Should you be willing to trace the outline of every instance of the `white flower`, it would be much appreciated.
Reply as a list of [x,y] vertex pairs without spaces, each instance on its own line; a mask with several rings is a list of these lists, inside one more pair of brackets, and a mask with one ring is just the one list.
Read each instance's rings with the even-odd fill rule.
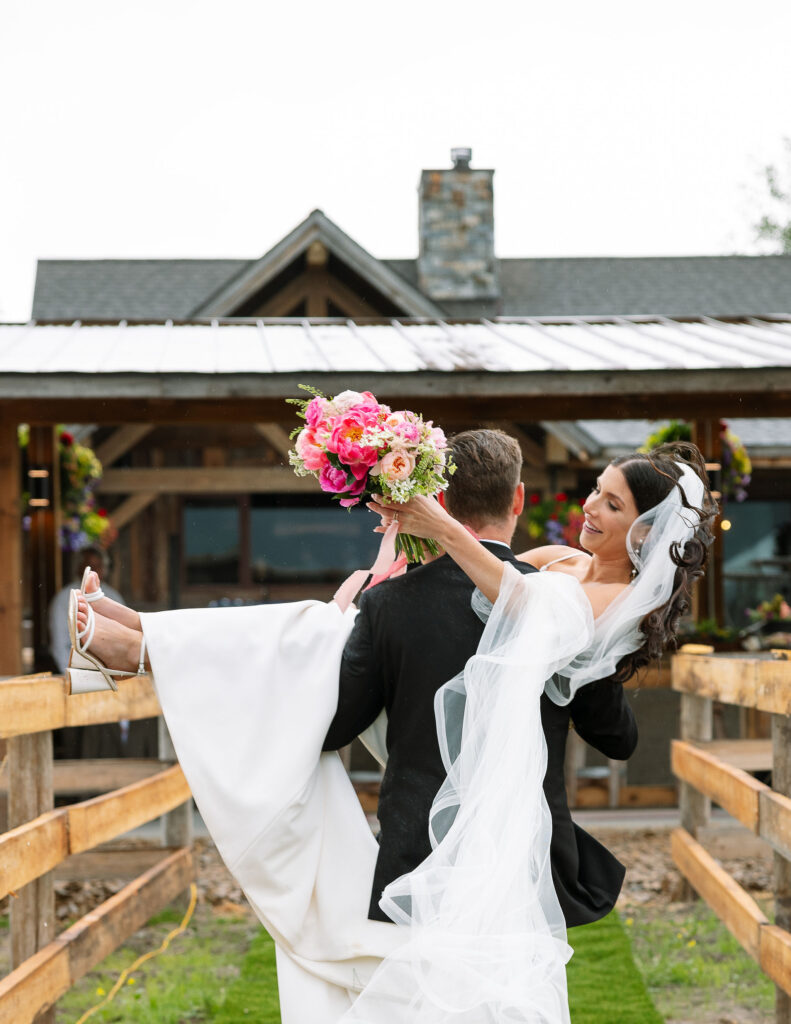
[[342,415],[355,406],[362,403],[364,399],[362,394],[351,390],[346,390],[333,398],[331,405],[338,414]]

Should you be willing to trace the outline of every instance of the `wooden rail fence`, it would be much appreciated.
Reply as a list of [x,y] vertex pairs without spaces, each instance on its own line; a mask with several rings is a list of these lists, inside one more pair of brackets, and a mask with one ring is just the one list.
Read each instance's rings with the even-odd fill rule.
[[[66,696],[63,678],[47,675],[0,680],[0,740],[6,740],[7,764],[0,788],[7,788],[9,830],[0,835],[0,899],[10,895],[11,937],[11,972],[0,981],[0,1024],[52,1024],[55,1003],[77,981],[189,886],[193,878],[190,792],[160,716],[160,762],[53,762],[51,729],[159,716],[161,712],[149,677],[120,681],[119,692]],[[60,934],[56,934],[53,879],[67,865],[66,877],[136,877],[120,891]],[[98,846],[160,816],[163,820],[162,847],[156,851],[93,850]],[[100,792],[99,796],[55,809],[54,792]]]
[[[681,827],[672,832],[673,859],[689,885],[706,901],[776,986],[775,1024],[791,1024],[791,717],[791,662],[786,651],[747,656],[688,653],[683,650],[672,659],[672,686],[681,693],[681,739],[672,742],[672,767],[680,782]],[[769,844],[774,852],[775,923],[771,923],[752,897],[711,857],[697,839],[698,830],[708,824],[712,800]],[[772,788],[756,780],[746,769],[766,768],[766,750],[751,740],[712,741],[712,700],[772,713],[771,763]]]

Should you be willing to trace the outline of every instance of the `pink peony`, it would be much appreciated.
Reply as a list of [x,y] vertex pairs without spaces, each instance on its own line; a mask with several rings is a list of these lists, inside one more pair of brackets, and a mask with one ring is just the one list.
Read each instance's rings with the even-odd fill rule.
[[362,437],[367,428],[377,426],[377,416],[373,410],[358,408],[350,412],[337,422],[327,443],[328,450],[338,455],[339,459],[346,465],[362,464],[369,467],[378,461],[378,451],[375,447],[362,444]]
[[436,448],[441,450],[447,448],[447,440],[442,428],[431,428],[429,436],[429,440]]
[[326,399],[316,396],[310,402],[305,409],[305,416],[307,425],[315,429],[326,424],[328,419],[328,408],[330,404]]
[[372,470],[372,475],[380,475],[390,482],[402,481],[408,478],[415,469],[415,457],[410,453],[399,450],[393,450],[384,456]]
[[305,427],[297,437],[295,447],[307,470],[312,471],[320,471],[328,462],[327,457],[318,442],[315,429],[310,427]]
[[342,470],[335,468],[328,462],[321,470],[319,477],[319,481],[321,489],[330,493],[344,493],[348,490],[347,479],[347,474]]
[[350,497],[339,500],[342,507],[351,507],[359,503],[361,499],[360,496],[366,488],[367,478],[367,473],[366,477],[356,480],[354,484],[349,488],[348,493]]
[[387,416],[385,424],[393,432],[396,444],[400,443],[404,445],[417,445],[421,438],[421,426],[414,421],[413,414],[406,411],[398,411]]

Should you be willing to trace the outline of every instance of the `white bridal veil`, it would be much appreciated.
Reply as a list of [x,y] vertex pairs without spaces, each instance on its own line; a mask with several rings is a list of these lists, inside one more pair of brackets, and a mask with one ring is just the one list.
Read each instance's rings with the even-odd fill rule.
[[581,685],[611,675],[621,657],[639,648],[645,638],[638,628],[645,615],[665,603],[672,594],[675,567],[668,556],[673,545],[685,546],[700,522],[697,513],[683,505],[679,488],[683,488],[689,506],[702,507],[704,485],[693,469],[681,463],[680,482],[658,506],[637,518],[626,542],[638,575],[595,622],[588,601],[575,579],[560,573],[522,575],[506,564],[500,593],[488,619],[478,651],[461,673],[438,691],[435,703],[438,732],[447,778],[433,803],[430,824],[433,851],[418,868],[387,886],[380,904],[393,921],[410,928],[408,940],[386,956],[342,1022],[351,1024],[569,1024],[565,966],[572,952],[566,941],[565,923],[552,882],[549,858],[551,819],[542,788],[547,756],[540,714],[540,695],[545,690],[556,703],[567,703]]

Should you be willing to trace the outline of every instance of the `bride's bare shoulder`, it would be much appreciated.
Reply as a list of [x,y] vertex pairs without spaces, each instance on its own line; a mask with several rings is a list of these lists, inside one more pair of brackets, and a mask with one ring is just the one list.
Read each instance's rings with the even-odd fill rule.
[[538,569],[552,561],[573,554],[588,557],[579,549],[564,545],[546,545],[531,549],[516,555],[518,560],[529,564]]

